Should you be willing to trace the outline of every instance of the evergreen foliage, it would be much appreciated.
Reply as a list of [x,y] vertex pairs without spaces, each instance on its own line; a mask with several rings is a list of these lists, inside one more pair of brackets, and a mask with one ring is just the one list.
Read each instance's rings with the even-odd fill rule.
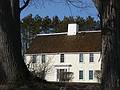
[[67,32],[67,27],[69,23],[76,23],[80,26],[80,30],[84,31],[89,30],[98,30],[100,26],[99,23],[99,21],[95,21],[93,17],[89,16],[85,19],[83,17],[77,16],[76,17],[70,16],[69,17],[65,16],[62,20],[57,16],[53,16],[51,19],[49,16],[43,17],[39,17],[41,16],[37,15],[34,17],[32,17],[32,14],[29,14],[29,15],[25,17],[21,20],[22,22],[22,28],[25,30],[29,30],[34,33],[43,33],[58,32]]

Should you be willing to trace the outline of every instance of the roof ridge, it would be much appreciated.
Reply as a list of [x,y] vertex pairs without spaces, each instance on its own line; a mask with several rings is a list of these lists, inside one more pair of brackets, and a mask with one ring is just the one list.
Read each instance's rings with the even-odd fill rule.
[[42,36],[53,35],[58,35],[67,34],[67,32],[64,32],[60,33],[54,33],[42,34],[37,34],[37,36]]
[[[54,33],[42,34],[37,34],[37,36],[42,36],[55,35],[63,35],[68,33],[66,32],[63,32],[59,33]],[[78,31],[78,33],[83,33],[83,32],[87,33],[92,32],[101,32],[101,30],[96,30],[94,31]]]

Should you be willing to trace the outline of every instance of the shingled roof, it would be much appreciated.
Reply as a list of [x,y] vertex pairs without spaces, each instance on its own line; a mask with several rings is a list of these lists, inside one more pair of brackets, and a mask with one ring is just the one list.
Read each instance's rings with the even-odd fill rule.
[[69,36],[66,34],[62,34],[46,35],[40,35],[35,38],[31,44],[29,49],[28,49],[26,54],[30,54],[45,53],[55,53],[70,52],[100,52],[101,50],[101,32],[97,31],[95,32],[91,31],[93,32],[80,32],[76,34],[78,35]]

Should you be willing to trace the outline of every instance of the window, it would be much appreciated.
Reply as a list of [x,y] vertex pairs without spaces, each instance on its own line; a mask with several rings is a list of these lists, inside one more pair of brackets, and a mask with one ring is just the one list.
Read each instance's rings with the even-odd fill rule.
[[83,79],[83,70],[80,70],[79,73],[79,79]]
[[83,62],[83,53],[80,53],[79,56],[79,62]]
[[89,70],[89,80],[93,80],[93,70]]
[[94,62],[94,54],[92,53],[90,53],[89,60],[90,62]]
[[57,69],[57,80],[60,81],[67,81],[67,74],[66,76],[67,69]]
[[37,55],[33,55],[32,58],[32,63],[36,63],[36,59]]
[[60,62],[64,62],[64,54],[60,54]]
[[44,54],[43,56],[42,54],[42,63],[45,63],[45,59],[46,59]]

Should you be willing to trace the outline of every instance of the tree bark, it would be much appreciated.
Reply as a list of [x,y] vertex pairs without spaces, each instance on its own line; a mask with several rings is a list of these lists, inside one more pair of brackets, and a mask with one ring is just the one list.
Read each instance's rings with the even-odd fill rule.
[[8,85],[12,87],[19,85],[21,85],[25,83],[29,78],[30,74],[26,66],[22,57],[21,50],[21,45],[20,28],[20,17],[19,4],[19,0],[0,0],[0,85]]
[[[120,90],[120,69],[119,64],[120,66],[120,29],[119,31],[120,27],[120,1],[118,0],[108,0],[106,4],[107,5],[102,5],[106,7],[102,8],[104,9],[102,15],[103,13],[102,19],[103,23],[102,27],[103,25],[102,36],[102,79],[101,90]],[[105,15],[108,14],[108,16]]]
[[103,40],[102,45],[102,49],[103,47],[102,54],[103,54],[102,57],[103,55],[102,60],[103,60],[102,63],[102,73],[103,71],[102,76],[102,89],[100,90],[120,90],[119,83],[119,75],[118,71],[119,67],[118,68],[119,64],[118,65],[119,61],[117,54],[118,54],[117,51],[118,47],[115,45],[117,45],[116,40],[116,34],[113,32],[108,32],[107,34],[103,35],[102,36],[102,42]]

